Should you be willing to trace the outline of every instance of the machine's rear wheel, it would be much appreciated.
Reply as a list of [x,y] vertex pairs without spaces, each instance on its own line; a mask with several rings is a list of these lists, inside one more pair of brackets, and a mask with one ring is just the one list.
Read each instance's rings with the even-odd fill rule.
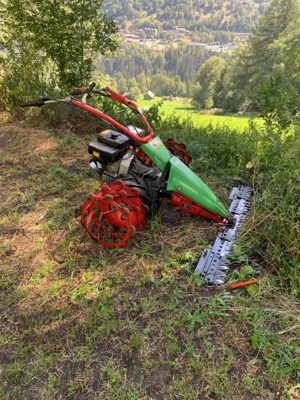
[[179,143],[170,138],[165,141],[164,140],[164,144],[170,152],[172,154],[178,157],[182,162],[188,166],[192,160],[192,156],[188,153],[185,145],[181,143]]
[[[192,160],[192,157],[188,152],[185,145],[181,143],[179,143],[175,141],[171,138],[170,138],[163,142],[164,144],[171,154],[179,158],[182,162],[188,166]],[[137,157],[146,165],[150,165],[152,164],[152,160],[147,156],[141,148],[140,148],[137,153]]]
[[110,249],[118,247],[126,246],[130,237],[137,231],[141,230],[145,224],[145,214],[148,207],[142,203],[139,190],[134,187],[127,187],[122,180],[119,179],[111,183],[102,185],[101,190],[95,194],[91,195],[81,207],[81,222],[91,237],[100,244]]

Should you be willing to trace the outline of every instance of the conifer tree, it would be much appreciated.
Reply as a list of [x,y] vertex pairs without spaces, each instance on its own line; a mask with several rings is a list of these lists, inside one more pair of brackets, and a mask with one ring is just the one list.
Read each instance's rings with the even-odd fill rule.
[[261,87],[269,82],[271,77],[278,77],[282,70],[281,65],[283,60],[280,56],[280,42],[289,28],[295,21],[299,21],[299,4],[297,0],[272,0],[264,15],[259,20],[253,31],[253,35],[246,44],[240,47],[236,53],[234,58],[228,71],[229,79],[229,85],[227,89],[231,94],[232,98],[238,99],[234,106],[238,105],[243,108],[256,108],[260,92]]

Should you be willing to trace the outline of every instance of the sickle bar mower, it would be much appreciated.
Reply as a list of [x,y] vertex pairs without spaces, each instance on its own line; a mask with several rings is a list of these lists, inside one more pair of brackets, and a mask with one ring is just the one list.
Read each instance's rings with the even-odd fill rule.
[[[250,189],[246,187],[234,188],[231,194],[232,203],[228,211],[200,178],[188,167],[192,159],[185,146],[170,139],[164,142],[158,136],[153,139],[153,130],[144,115],[135,103],[107,87],[103,89],[95,89],[95,83],[88,88],[76,88],[72,95],[64,99],[55,99],[43,98],[19,104],[23,107],[34,106],[40,107],[48,103],[63,102],[81,109],[105,122],[109,128],[99,133],[97,138],[89,144],[88,150],[91,156],[90,166],[103,182],[99,191],[89,197],[81,207],[81,222],[90,236],[101,245],[109,249],[126,246],[131,237],[145,226],[146,217],[158,208],[161,198],[169,198],[172,204],[179,210],[189,214],[206,218],[219,225],[220,230],[215,243],[210,250],[205,250],[196,267],[203,279],[211,283],[221,284],[227,267],[226,255],[230,252],[234,240],[249,209]],[[133,124],[120,123],[101,111],[86,104],[86,99],[93,94],[104,96],[129,108],[132,113],[139,117],[144,129],[139,128]],[[81,95],[81,100],[75,97]]]

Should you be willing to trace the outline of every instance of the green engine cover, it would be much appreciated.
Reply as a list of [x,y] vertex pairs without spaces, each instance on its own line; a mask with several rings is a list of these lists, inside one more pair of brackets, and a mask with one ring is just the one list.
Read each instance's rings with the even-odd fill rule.
[[180,160],[174,156],[169,160],[170,166],[171,164],[169,179],[167,187],[168,190],[175,191],[190,199],[207,210],[225,218],[229,217],[228,210],[224,206],[202,180],[195,174]]
[[169,160],[170,160],[172,156],[164,144],[158,136],[152,140],[148,143],[141,146],[142,149],[145,153],[154,163],[160,170],[164,172],[168,166]]

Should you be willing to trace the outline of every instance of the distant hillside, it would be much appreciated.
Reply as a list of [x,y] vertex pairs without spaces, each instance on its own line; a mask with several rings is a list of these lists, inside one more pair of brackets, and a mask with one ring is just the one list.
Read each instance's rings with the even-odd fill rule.
[[[252,27],[264,12],[270,0],[234,0],[228,1],[214,0],[115,0],[105,7],[107,16],[111,16],[119,21],[120,27],[119,31],[124,37],[124,42],[120,45],[118,55],[103,57],[98,64],[98,68],[101,72],[113,76],[118,82],[123,79],[138,78],[141,73],[151,77],[162,73],[186,83],[195,81],[201,65],[214,54],[227,59],[240,41],[247,40],[251,32]],[[183,92],[190,93],[188,86]],[[177,91],[176,95],[182,95],[182,91]]]
[[115,0],[105,7],[107,15],[119,20],[122,29],[127,31],[142,28],[148,28],[157,29],[157,35],[165,35],[176,27],[184,28],[192,32],[197,36],[207,32],[250,32],[253,24],[264,11],[270,0],[235,0],[229,1],[215,0],[129,0],[125,2],[122,0]]

